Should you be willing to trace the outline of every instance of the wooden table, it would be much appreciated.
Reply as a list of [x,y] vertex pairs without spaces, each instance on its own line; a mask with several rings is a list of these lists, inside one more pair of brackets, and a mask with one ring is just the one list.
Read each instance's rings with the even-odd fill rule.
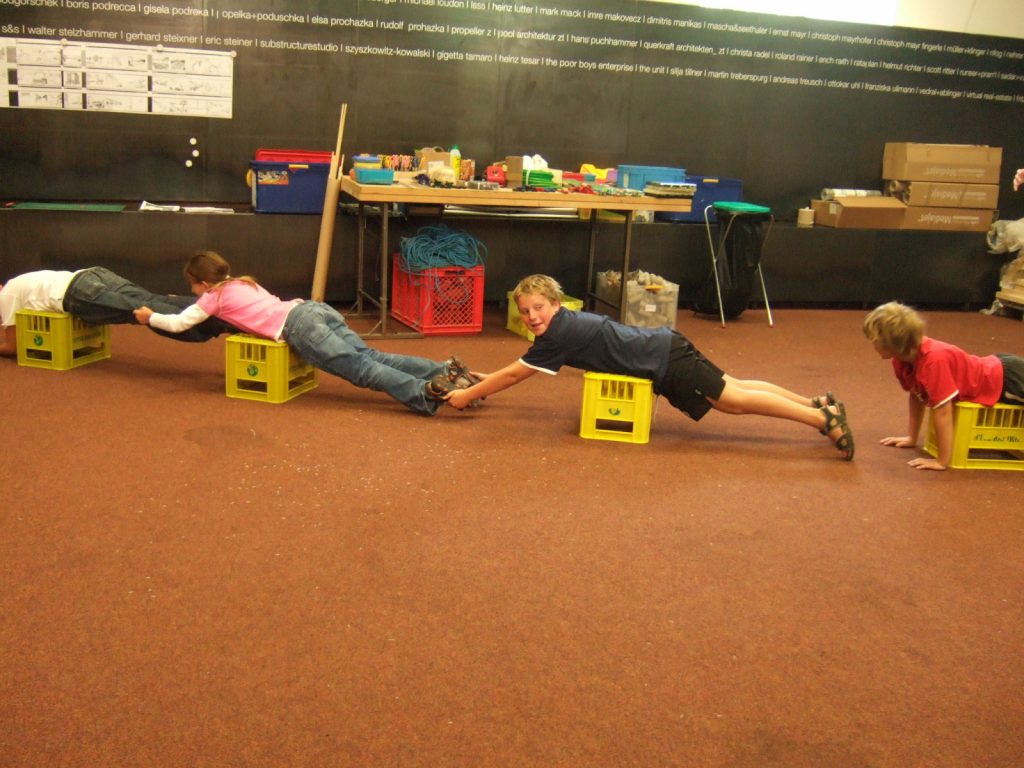
[[[486,190],[431,187],[405,180],[389,185],[360,184],[348,177],[342,177],[340,191],[358,201],[357,277],[355,315],[363,314],[364,298],[379,309],[379,320],[365,337],[421,337],[417,332],[389,332],[388,327],[388,222],[390,205],[394,203],[429,205],[506,208],[564,208],[590,210],[590,232],[586,278],[587,299],[598,300],[590,289],[597,232],[597,212],[602,209],[625,214],[624,240],[619,309],[620,317],[624,317],[626,296],[625,285],[629,269],[633,216],[634,211],[689,212],[692,206],[690,198],[670,198],[647,196],[602,195],[578,193],[515,191],[510,189]],[[366,204],[378,205],[380,213],[380,296],[372,297],[364,291],[364,260],[366,212]]]

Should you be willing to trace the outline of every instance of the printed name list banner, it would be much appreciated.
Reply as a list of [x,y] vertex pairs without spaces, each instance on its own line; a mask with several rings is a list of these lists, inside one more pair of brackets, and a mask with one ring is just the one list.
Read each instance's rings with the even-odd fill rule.
[[[581,163],[661,165],[743,180],[745,197],[776,207],[785,219],[823,187],[880,188],[882,146],[889,140],[988,144],[1004,147],[1006,183],[1024,159],[1024,43],[1018,40],[711,10],[657,2],[527,3],[474,0],[222,0],[152,3],[80,0],[1,0],[0,169],[5,195],[12,198],[165,199],[243,202],[249,198],[244,172],[259,147],[331,150],[336,139],[339,104],[349,104],[344,141],[347,156],[360,152],[408,153],[417,147],[458,145],[479,167],[510,154],[542,154],[553,167],[576,169]],[[40,172],[43,166],[64,169],[58,176]]]

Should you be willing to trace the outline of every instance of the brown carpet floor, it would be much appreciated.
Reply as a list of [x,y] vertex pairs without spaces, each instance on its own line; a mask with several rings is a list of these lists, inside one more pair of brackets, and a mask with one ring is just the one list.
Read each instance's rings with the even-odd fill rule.
[[[905,466],[914,453],[881,447],[879,438],[904,431],[905,396],[860,333],[860,311],[779,309],[773,330],[755,310],[726,327],[681,311],[679,328],[732,376],[767,379],[809,395],[833,389],[848,405],[858,456],[846,464],[825,438],[799,424],[713,413],[697,425],[662,402],[647,446],[579,439],[580,372],[537,377],[471,411],[419,418],[383,396],[325,376],[318,389],[281,406],[230,399],[223,392],[223,338],[202,346],[166,341],[141,328],[113,327],[113,359],[62,373],[0,364],[4,466],[0,515],[0,766],[710,766],[728,768],[1024,766],[1024,472],[918,472]],[[528,343],[504,330],[501,312],[489,307],[482,335],[372,342],[383,348],[441,359],[455,351],[479,370],[495,369],[520,355]],[[932,311],[930,333],[979,353],[1024,350],[1021,320]]]

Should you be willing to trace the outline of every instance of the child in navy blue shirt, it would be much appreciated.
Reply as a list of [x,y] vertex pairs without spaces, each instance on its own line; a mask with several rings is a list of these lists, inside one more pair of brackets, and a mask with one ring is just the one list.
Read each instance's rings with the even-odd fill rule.
[[668,328],[639,328],[618,323],[605,316],[567,310],[560,305],[561,287],[551,276],[533,275],[521,280],[512,294],[525,325],[536,336],[533,346],[518,360],[491,375],[480,374],[482,382],[447,395],[448,404],[458,409],[515,385],[539,371],[553,375],[564,365],[590,371],[651,379],[655,393],[665,397],[675,407],[699,421],[711,408],[725,413],[761,415],[804,423],[827,436],[848,461],[854,456],[853,436],[846,419],[845,406],[831,394],[809,399],[767,382],[736,379],[726,374],[698,351],[687,338]]

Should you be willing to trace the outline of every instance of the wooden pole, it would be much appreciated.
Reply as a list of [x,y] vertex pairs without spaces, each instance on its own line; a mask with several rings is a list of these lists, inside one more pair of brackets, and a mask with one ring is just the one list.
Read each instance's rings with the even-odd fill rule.
[[311,298],[316,301],[324,301],[327,276],[333,239],[333,234],[337,210],[343,159],[341,152],[342,140],[347,109],[347,104],[341,104],[336,148],[331,157],[331,162],[326,186],[324,204],[312,287]]

